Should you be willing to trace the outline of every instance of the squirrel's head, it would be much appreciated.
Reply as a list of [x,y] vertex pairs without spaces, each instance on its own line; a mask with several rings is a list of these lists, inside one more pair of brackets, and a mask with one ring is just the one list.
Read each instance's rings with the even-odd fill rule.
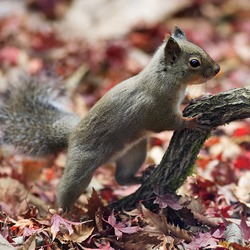
[[203,50],[198,46],[192,43],[187,40],[185,34],[181,29],[176,26],[174,29],[172,34],[167,36],[165,40],[166,41],[164,51],[164,59],[167,70],[168,69],[175,73],[178,78],[179,75],[180,79],[185,79],[185,83],[192,84],[198,84],[204,82],[209,79],[215,76],[220,70],[220,66]]

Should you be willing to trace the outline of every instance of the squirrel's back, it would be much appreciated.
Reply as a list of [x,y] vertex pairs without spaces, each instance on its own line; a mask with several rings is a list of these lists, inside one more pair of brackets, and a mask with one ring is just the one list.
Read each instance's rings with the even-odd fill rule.
[[78,122],[81,119],[74,114],[65,111],[56,104],[56,102],[62,91],[55,86],[58,79],[45,77],[29,77],[25,76],[20,79],[20,84],[12,85],[3,104],[0,105],[0,140],[1,144],[7,144],[15,146],[22,153],[33,155],[43,155],[55,153],[67,147],[69,134]]

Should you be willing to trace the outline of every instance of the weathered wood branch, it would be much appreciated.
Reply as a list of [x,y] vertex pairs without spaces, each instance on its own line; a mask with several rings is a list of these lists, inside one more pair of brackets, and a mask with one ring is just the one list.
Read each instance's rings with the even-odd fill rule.
[[155,169],[146,182],[142,184],[140,188],[134,193],[110,205],[111,209],[119,210],[123,209],[128,210],[134,209],[139,201],[152,202],[151,198],[155,197],[155,191],[162,193],[174,193],[183,183],[191,172],[198,154],[205,141],[210,134],[211,130],[221,125],[224,125],[232,121],[250,117],[250,87],[246,87],[244,88],[234,89],[215,95],[210,96],[200,100],[186,107],[183,112],[184,116],[192,117],[197,115],[202,114],[199,120],[200,123],[208,125],[211,129],[202,131],[185,129],[174,133],[169,146],[160,164]]

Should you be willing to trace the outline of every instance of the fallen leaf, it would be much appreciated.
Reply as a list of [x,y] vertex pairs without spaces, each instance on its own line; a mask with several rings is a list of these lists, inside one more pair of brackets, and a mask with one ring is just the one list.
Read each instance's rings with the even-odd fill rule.
[[117,222],[115,216],[113,210],[110,216],[109,216],[107,221],[106,222],[114,228],[115,234],[118,238],[118,239],[121,238],[123,233],[130,234],[136,233],[137,232],[141,230],[143,230],[138,226],[128,226],[123,222]]
[[81,225],[74,225],[73,228],[74,230],[72,234],[66,234],[62,237],[66,240],[74,242],[80,243],[84,241],[91,236],[92,232],[94,231],[94,227],[89,227],[83,224],[79,224]]
[[225,241],[232,243],[237,243],[242,244],[243,242],[242,233],[239,226],[234,223],[229,223],[224,233]]
[[167,195],[158,195],[154,202],[155,203],[159,204],[159,207],[162,208],[170,207],[175,210],[179,210],[184,207],[182,206],[184,205],[179,204],[178,199],[176,196],[169,194],[165,194]]
[[84,250],[116,250],[110,246],[110,242],[106,241],[107,242],[103,241],[102,243],[97,243],[97,242],[95,243],[98,248],[87,248],[83,247]]
[[170,233],[174,235],[174,236],[187,241],[188,242],[190,242],[192,238],[191,237],[186,230],[182,229],[179,227],[171,224],[167,222],[166,216],[162,213],[162,209],[159,215],[152,212],[148,209],[141,205],[141,207],[143,215],[144,220],[146,221],[148,225],[143,228],[146,233],[147,231],[150,235],[154,235],[157,234],[160,236],[167,235]]
[[94,220],[95,219],[95,215],[98,210],[103,208],[104,206],[100,198],[100,197],[94,188],[92,189],[92,193],[89,199],[88,198],[88,203],[86,205],[87,211],[88,209],[87,213],[90,219]]
[[195,237],[193,239],[189,244],[185,244],[186,249],[191,250],[198,250],[208,248],[208,249],[213,248],[217,246],[217,242],[216,241],[209,232],[207,233],[197,233],[199,234]]
[[30,236],[24,243],[22,247],[18,248],[18,250],[34,250],[36,247],[36,236],[38,235],[34,234]]
[[242,234],[243,237],[245,241],[248,241],[250,238],[250,227],[247,225],[246,220],[246,216],[242,216],[241,221],[239,226],[241,230]]
[[72,226],[75,225],[79,225],[83,223],[77,222],[73,222],[63,218],[59,215],[57,214],[53,214],[53,215],[50,220],[51,220],[51,226],[52,240],[54,240],[55,239],[57,234],[63,229],[68,231],[69,235],[71,235],[74,231]]

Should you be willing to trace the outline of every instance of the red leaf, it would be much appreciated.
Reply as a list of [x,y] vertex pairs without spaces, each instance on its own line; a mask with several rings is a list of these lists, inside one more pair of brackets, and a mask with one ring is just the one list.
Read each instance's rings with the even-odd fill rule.
[[234,167],[237,169],[250,169],[250,154],[248,153],[244,154],[242,154],[238,156],[234,163]]
[[246,217],[244,216],[242,216],[241,221],[239,226],[242,232],[242,237],[243,235],[244,240],[246,240],[246,241],[250,239],[250,228],[247,224],[246,221]]
[[236,129],[233,134],[233,136],[237,137],[241,136],[248,135],[250,134],[250,128],[248,127],[243,127]]
[[165,194],[167,195],[158,196],[154,202],[155,203],[159,204],[160,208],[163,208],[170,207],[175,210],[179,210],[183,208],[183,206],[178,203],[178,199],[172,195],[170,194]]
[[191,243],[185,245],[187,248],[188,249],[196,250],[203,249],[206,247],[216,247],[217,245],[216,241],[212,236],[210,233],[199,233],[192,241]]
[[108,217],[108,221],[105,221],[109,224],[114,228],[115,234],[118,238],[120,238],[122,237],[122,233],[132,234],[137,232],[141,230],[141,228],[137,226],[128,226],[123,222],[116,223],[116,219],[114,215],[114,213],[112,210],[112,214]]
[[51,240],[54,240],[57,234],[63,227],[67,229],[70,235],[74,232],[73,231],[72,225],[79,225],[83,223],[81,223],[73,222],[65,219],[60,216],[61,215],[55,214],[51,217],[51,232],[53,236],[53,239]]
[[233,207],[234,206],[231,205],[227,206],[220,208],[220,214],[217,215],[219,216],[223,216],[225,218],[229,218],[230,216],[230,214],[228,213]]

